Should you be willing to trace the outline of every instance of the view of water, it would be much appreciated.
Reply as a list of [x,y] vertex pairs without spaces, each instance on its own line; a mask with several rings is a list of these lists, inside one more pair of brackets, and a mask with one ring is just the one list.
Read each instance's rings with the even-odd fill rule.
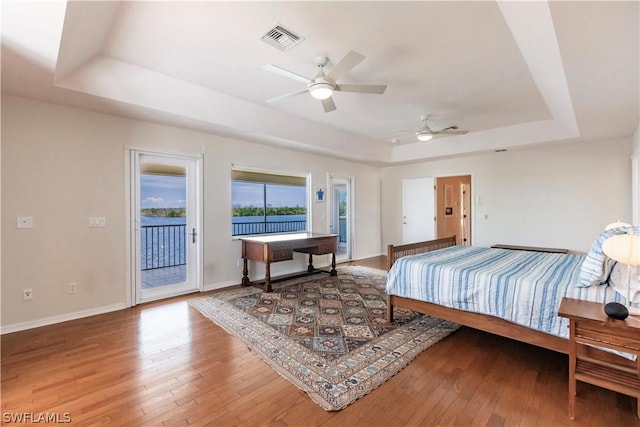
[[[297,221],[303,221],[306,219],[306,215],[276,215],[274,216],[267,216],[267,222]],[[232,217],[232,223],[264,222],[264,216],[246,216],[244,217]]]
[[157,217],[141,216],[141,226],[162,225],[181,225],[186,224],[186,217]]
[[[186,224],[186,218],[182,217],[157,217],[141,216],[141,226],[158,225],[171,225]],[[267,222],[294,221],[303,221],[306,219],[306,215],[277,215],[275,216],[267,216]],[[232,217],[232,223],[264,222],[264,216],[247,216],[245,217]]]

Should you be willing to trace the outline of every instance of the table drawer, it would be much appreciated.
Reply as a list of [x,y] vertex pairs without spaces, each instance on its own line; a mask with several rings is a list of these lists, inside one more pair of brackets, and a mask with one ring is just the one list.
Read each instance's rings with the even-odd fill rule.
[[336,240],[328,240],[326,241],[321,242],[318,246],[317,253],[320,254],[327,254],[336,252],[337,248]]
[[270,262],[284,261],[293,259],[293,251],[290,249],[278,248],[274,248],[270,251],[269,256]]

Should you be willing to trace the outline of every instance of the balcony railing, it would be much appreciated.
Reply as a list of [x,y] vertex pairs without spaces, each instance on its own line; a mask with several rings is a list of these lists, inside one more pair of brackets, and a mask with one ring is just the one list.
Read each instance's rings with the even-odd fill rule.
[[306,220],[300,220],[298,221],[290,221],[246,222],[232,222],[232,235],[236,236],[258,234],[279,233],[286,232],[306,231]]
[[186,264],[186,225],[163,225],[141,226],[141,270],[149,270],[168,267],[178,266]]

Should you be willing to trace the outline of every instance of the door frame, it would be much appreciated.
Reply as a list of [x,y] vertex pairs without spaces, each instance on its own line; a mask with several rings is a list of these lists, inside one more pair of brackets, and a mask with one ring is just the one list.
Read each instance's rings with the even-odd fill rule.
[[[473,245],[476,240],[476,216],[478,203],[477,205],[476,200],[477,197],[475,187],[475,178],[473,172],[461,172],[459,173],[453,173],[444,175],[440,175],[434,176],[434,184],[436,184],[438,178],[446,178],[462,176],[470,176],[470,186],[471,198],[469,207],[470,209],[470,221],[471,227],[470,240],[470,245]],[[436,205],[436,212],[435,210],[436,220],[435,228],[436,232],[437,237],[437,218],[438,218],[437,206]],[[457,239],[461,238],[457,235]],[[435,204],[437,205],[437,199]],[[461,244],[459,241],[457,244]]]
[[342,180],[346,181],[347,189],[347,210],[348,214],[347,223],[347,249],[348,257],[339,259],[336,260],[340,262],[350,261],[354,259],[354,238],[355,232],[354,227],[355,223],[354,218],[354,211],[355,177],[346,175],[331,173],[327,173],[327,185],[329,196],[327,206],[327,228],[329,232],[333,232],[329,228],[333,221],[333,213],[334,195],[332,189],[332,180]]
[[161,296],[157,298],[147,299],[140,301],[138,289],[140,281],[139,260],[139,223],[137,223],[137,215],[139,183],[137,174],[139,167],[139,160],[142,155],[180,159],[194,162],[195,171],[195,224],[198,231],[197,236],[194,273],[195,289],[176,293],[172,296],[204,290],[203,283],[203,228],[202,224],[203,194],[203,175],[202,170],[203,154],[192,155],[166,152],[158,152],[149,150],[126,147],[125,152],[126,173],[125,182],[126,203],[125,201],[126,219],[125,229],[126,233],[126,253],[128,262],[126,264],[126,294],[125,303],[129,307],[156,299],[167,298],[171,296]]

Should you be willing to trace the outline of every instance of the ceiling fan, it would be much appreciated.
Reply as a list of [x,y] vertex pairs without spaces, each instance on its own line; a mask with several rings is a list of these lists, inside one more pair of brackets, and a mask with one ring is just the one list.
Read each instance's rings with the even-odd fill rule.
[[434,130],[430,128],[427,122],[431,115],[421,115],[420,118],[423,124],[422,128],[415,133],[418,140],[422,142],[426,142],[430,140],[437,135],[463,135],[468,133],[468,130],[459,130],[458,126],[455,125],[449,126],[439,130]]
[[335,104],[332,98],[333,92],[348,92],[374,94],[381,94],[385,92],[387,85],[351,84],[337,84],[336,80],[343,76],[366,58],[364,56],[354,51],[349,51],[326,75],[324,69],[329,60],[326,56],[319,56],[315,58],[316,65],[318,66],[319,70],[315,78],[310,79],[272,64],[264,65],[263,69],[307,84],[307,89],[302,90],[280,96],[268,100],[265,102],[276,102],[282,99],[299,94],[304,93],[308,91],[313,97],[321,101],[325,113],[336,110]]

